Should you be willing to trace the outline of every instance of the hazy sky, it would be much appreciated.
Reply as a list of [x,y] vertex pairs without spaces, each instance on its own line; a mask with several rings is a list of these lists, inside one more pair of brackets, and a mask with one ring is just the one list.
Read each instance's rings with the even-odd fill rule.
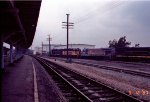
[[127,37],[127,41],[129,41],[133,44],[130,46],[134,46],[135,43],[139,43],[141,47],[142,46],[150,46],[150,1],[125,1],[117,0],[119,1],[109,0],[106,1],[102,0],[42,0],[42,3],[39,18],[35,36],[33,43],[33,47],[37,46],[41,46],[42,40],[44,43],[48,43],[47,39],[49,34],[51,35],[52,39],[51,43],[54,44],[66,44],[66,29],[62,29],[62,22],[67,20],[66,19],[66,14],[69,13],[70,17],[69,21],[74,23],[74,29],[70,29],[69,38],[69,43],[73,43],[80,44],[78,43],[87,44],[93,44],[97,46],[95,47],[108,47],[108,44],[109,40],[118,39],[122,36],[126,36]]

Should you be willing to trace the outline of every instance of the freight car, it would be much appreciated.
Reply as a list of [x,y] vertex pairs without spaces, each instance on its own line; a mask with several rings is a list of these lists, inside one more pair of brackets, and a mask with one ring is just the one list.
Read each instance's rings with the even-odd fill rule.
[[150,47],[127,47],[125,48],[116,48],[115,51],[117,56],[120,56],[118,55],[123,56],[150,56]]
[[116,57],[115,58],[116,60],[129,61],[139,61],[146,62],[150,62],[150,47],[129,47],[125,48],[117,48],[115,49],[115,53]]

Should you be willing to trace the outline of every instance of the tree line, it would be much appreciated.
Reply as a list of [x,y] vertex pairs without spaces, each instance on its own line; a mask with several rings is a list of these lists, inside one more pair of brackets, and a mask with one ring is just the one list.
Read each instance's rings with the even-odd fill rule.
[[[124,37],[120,37],[118,41],[116,39],[112,40],[110,40],[108,44],[109,44],[109,48],[120,48],[129,47],[131,44],[132,43],[126,40],[126,36],[122,36]],[[141,45],[139,44],[135,44],[134,48],[135,47],[139,47]]]

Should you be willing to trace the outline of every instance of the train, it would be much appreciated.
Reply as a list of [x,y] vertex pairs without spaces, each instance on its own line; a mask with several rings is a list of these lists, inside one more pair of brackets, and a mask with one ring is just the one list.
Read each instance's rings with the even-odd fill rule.
[[[64,57],[67,56],[67,49],[53,49],[52,52],[52,56]],[[73,48],[75,49],[69,48],[68,51],[68,56],[71,57],[79,57],[81,54],[81,50],[78,48]]]
[[[87,49],[83,49],[82,51],[78,48],[75,49],[71,48],[68,49],[68,55],[69,57],[78,58],[91,59],[100,60],[102,59],[107,60],[105,59],[110,60],[120,60],[129,61],[133,60],[137,61],[137,60],[139,61],[148,60],[149,62],[150,58],[150,47],[128,47],[124,48],[103,48]],[[52,56],[61,57],[66,57],[67,55],[67,49],[53,49],[52,52]]]
[[150,60],[150,47],[128,47],[124,48],[116,48],[115,51],[115,58],[114,56],[115,60],[118,60],[121,61],[119,60],[123,61],[140,62],[138,61],[143,62],[148,62],[149,64]]
[[111,48],[98,48],[94,49],[83,49],[82,54],[82,56],[111,56],[115,54],[115,49]]
[[150,47],[128,47],[124,48],[116,48],[115,51],[117,56],[150,56]]
[[[82,51],[79,49],[78,48],[76,49],[70,48],[72,49],[68,49],[68,55],[71,56],[110,56],[114,54],[114,50],[110,48],[105,48],[91,49],[83,49]],[[66,56],[67,54],[67,49],[53,49],[52,51],[52,55],[61,56]]]
[[[68,51],[68,56],[74,58],[82,58],[86,59],[84,58],[91,59],[102,59],[111,58],[114,54],[114,49],[110,48],[104,48],[90,49],[83,49],[81,52],[81,49],[77,48],[78,49],[73,48],[69,48]],[[67,49],[53,49],[52,52],[51,56],[58,57],[66,57],[67,55]]]

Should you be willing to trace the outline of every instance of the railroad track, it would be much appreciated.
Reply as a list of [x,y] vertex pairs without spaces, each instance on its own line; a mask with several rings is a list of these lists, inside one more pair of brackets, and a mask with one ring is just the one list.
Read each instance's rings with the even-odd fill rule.
[[[123,68],[125,69],[121,68],[112,66],[108,66],[97,64],[91,63],[91,62],[77,61],[72,61],[73,63],[82,64],[83,65],[95,67],[103,69],[110,70],[118,72],[125,73],[133,75],[138,75],[139,76],[146,77],[150,78],[150,73],[142,71],[133,70],[127,69]],[[65,59],[64,59],[59,59],[57,60],[66,61]]]
[[59,88],[62,92],[63,94],[69,102],[142,102],[142,101],[135,98],[119,91],[113,89],[107,86],[96,81],[86,77],[73,71],[67,69],[61,66],[51,62],[47,60],[42,58],[35,58],[41,63],[52,78],[55,82]]
[[74,63],[85,65],[90,66],[97,67],[103,69],[112,70],[118,72],[130,74],[135,75],[146,77],[150,77],[150,73],[139,71],[127,69],[120,68],[111,66],[100,65],[98,64],[89,63],[78,61],[74,61]]

